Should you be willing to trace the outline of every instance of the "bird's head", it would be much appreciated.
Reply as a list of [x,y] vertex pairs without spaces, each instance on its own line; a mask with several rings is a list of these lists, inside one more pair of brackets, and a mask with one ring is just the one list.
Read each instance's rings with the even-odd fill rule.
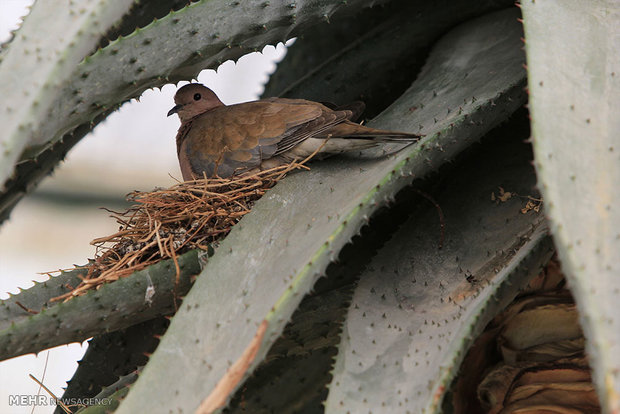
[[174,99],[176,105],[169,111],[167,115],[177,114],[182,122],[215,108],[224,105],[213,91],[201,84],[196,83],[183,86],[176,93]]

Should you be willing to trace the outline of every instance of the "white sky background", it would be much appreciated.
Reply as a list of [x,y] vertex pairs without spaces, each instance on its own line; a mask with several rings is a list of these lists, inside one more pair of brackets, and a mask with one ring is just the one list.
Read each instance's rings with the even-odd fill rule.
[[[175,137],[179,122],[177,116],[166,118],[166,114],[173,104],[176,85],[166,85],[163,89],[146,91],[138,102],[132,101],[110,116],[72,150],[63,164],[41,186],[49,190],[59,189],[122,196],[133,190],[151,190],[156,186],[167,187],[175,183],[172,177],[181,178],[176,156]],[[46,280],[38,272],[70,267],[73,263],[83,263],[95,252],[89,240],[115,232],[118,226],[105,212],[94,207],[55,205],[26,197],[13,211],[10,219],[0,227],[0,299],[7,298],[6,292],[17,293],[18,287],[26,288],[32,285],[31,280]],[[261,54],[255,53],[242,57],[237,64],[229,61],[220,66],[217,73],[212,70],[202,71],[197,80],[212,88],[224,103],[230,104],[256,99],[262,91],[269,74],[275,70],[275,63],[285,54],[285,47],[281,44],[276,48],[269,46]],[[37,394],[39,386],[27,376],[31,373],[41,380],[48,351],[44,351],[37,357],[29,355],[0,362],[0,413],[32,413],[32,407],[8,406],[8,396],[12,394]],[[77,344],[54,348],[49,354],[44,384],[60,397],[66,380],[70,379],[86,347]],[[0,0],[0,43],[8,39],[10,31],[16,28],[33,0]],[[53,407],[35,407],[34,414],[53,413]]]

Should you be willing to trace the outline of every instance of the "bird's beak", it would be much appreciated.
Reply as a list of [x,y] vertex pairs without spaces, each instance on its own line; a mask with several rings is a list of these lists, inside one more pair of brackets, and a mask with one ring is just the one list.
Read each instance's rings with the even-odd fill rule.
[[183,106],[184,105],[179,104],[177,105],[175,105],[167,114],[167,116],[170,116],[178,112]]

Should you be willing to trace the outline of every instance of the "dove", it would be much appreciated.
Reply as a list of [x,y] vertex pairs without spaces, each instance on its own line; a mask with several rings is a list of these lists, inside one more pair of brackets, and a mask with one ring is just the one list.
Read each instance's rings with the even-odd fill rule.
[[413,142],[419,140],[420,134],[380,130],[363,126],[353,121],[363,108],[358,101],[347,108],[301,99],[271,98],[231,105],[225,105],[212,90],[197,82],[181,87],[174,96],[175,106],[168,112],[168,116],[177,114],[181,122],[176,138],[177,153],[182,174],[185,181],[201,178],[205,175],[209,178],[216,177],[226,178],[238,174],[260,171],[304,159],[316,152],[316,157],[320,158],[334,154],[365,149],[387,142]]

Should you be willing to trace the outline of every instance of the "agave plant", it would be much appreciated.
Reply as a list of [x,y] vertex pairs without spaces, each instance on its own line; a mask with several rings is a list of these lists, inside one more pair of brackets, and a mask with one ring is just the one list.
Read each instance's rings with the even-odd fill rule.
[[[371,127],[424,133],[422,141],[388,156],[369,150],[356,157],[330,159],[288,176],[261,198],[204,263],[201,252],[190,251],[177,260],[182,274],[174,287],[174,263],[165,261],[64,303],[50,302],[79,281],[80,271],[67,272],[13,296],[0,304],[0,354],[4,359],[94,337],[63,397],[107,397],[112,405],[84,407],[81,412],[362,412],[447,412],[451,384],[469,347],[487,324],[526,286],[557,250],[576,301],[597,390],[604,412],[620,412],[618,328],[615,316],[620,229],[614,181],[618,176],[618,30],[620,14],[612,2],[524,1],[522,11],[506,0],[421,2],[361,0],[231,1],[87,1],[64,7],[40,0],[0,54],[2,147],[0,168],[2,217],[62,160],[68,150],[122,103],[154,87],[195,77],[198,72],[276,42],[298,37],[267,86],[264,94],[344,103],[356,99],[366,100]],[[537,185],[541,190],[553,240],[538,204]],[[10,81],[23,72],[41,81],[36,84]],[[162,317],[175,311],[175,294],[186,296],[169,323]],[[531,166],[530,125],[536,171]],[[531,123],[525,108],[528,86]]]

